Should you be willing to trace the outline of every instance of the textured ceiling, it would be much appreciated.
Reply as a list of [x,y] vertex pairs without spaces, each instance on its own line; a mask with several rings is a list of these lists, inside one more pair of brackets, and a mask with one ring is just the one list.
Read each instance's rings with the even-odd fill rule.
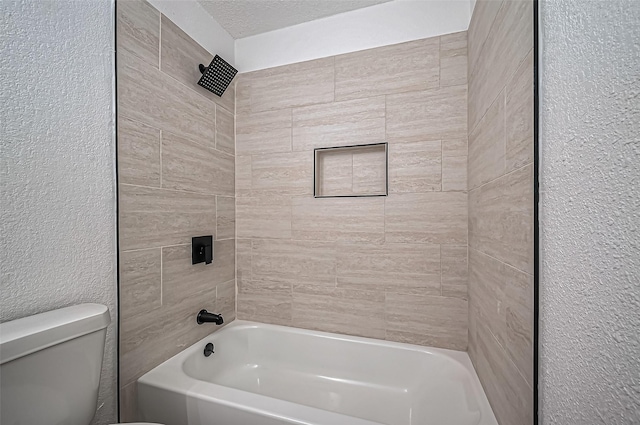
[[198,0],[207,12],[235,39],[241,38],[337,14],[386,2],[391,0]]

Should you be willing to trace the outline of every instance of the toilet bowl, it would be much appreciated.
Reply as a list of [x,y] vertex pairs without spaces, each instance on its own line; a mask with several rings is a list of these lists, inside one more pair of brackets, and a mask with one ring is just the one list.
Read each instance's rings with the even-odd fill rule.
[[[81,304],[31,316],[0,324],[0,424],[5,425],[27,424],[42,425],[57,423],[71,425],[88,425],[95,416],[106,332],[110,317],[107,307],[99,304]],[[139,423],[137,425],[155,425]]]

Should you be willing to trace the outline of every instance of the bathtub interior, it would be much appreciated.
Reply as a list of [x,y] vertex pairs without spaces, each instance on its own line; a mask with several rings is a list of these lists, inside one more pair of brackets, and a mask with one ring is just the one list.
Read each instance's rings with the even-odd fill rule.
[[382,342],[291,329],[283,332],[276,327],[243,325],[239,323],[201,341],[202,349],[207,342],[214,342],[215,353],[205,358],[200,347],[184,357],[182,364],[183,372],[193,379],[315,408],[389,425],[436,424],[477,425],[481,422],[482,411],[469,370],[455,357],[464,354],[445,350],[418,349],[404,344],[386,345]]

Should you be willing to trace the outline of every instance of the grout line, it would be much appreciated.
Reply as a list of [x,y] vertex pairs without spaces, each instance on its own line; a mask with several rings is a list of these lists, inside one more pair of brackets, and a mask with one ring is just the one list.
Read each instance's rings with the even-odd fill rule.
[[467,192],[470,193],[479,189],[504,177],[508,176],[525,168],[533,164],[533,162],[528,162],[528,163],[507,173],[495,178],[472,189],[468,188],[467,187]]
[[163,173],[162,149],[163,141],[163,130],[159,130],[159,166],[160,184],[160,188],[164,187],[163,186],[163,181],[162,177]]
[[183,190],[163,187],[149,186],[141,185],[126,183],[120,183],[120,185],[125,186],[144,188],[149,189],[175,192],[187,194],[199,195],[208,197],[221,196],[231,197],[231,195],[218,195],[214,193],[199,192]]
[[161,292],[160,295],[161,307],[163,304],[163,285],[164,287],[163,278],[163,249],[161,246],[160,251],[160,288]]
[[162,43],[162,13],[159,13],[159,33],[158,54],[158,70],[161,71],[161,67],[162,65],[161,61]]
[[485,252],[475,248],[469,246],[467,250],[473,250],[500,263],[513,269],[523,274],[525,274],[529,276],[533,276],[533,274],[522,270],[512,265],[507,263],[503,260],[497,258]]
[[443,296],[443,283],[442,278],[443,274],[442,259],[442,244],[440,244],[439,247],[439,252],[440,272],[440,296]]

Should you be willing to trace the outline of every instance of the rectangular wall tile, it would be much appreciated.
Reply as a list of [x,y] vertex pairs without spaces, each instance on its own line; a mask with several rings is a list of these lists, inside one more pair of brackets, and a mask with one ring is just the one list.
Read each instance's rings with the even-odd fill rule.
[[313,192],[313,152],[291,152],[285,153],[255,155],[252,157],[251,168],[251,191],[253,196],[286,195],[311,195]]
[[245,197],[251,195],[252,176],[251,163],[252,159],[251,156],[235,156],[235,181],[236,197]]
[[448,139],[442,141],[442,153],[443,157],[467,156],[468,152],[468,143],[467,136],[459,139]]
[[502,424],[525,425],[533,423],[533,392],[517,369],[492,336],[480,322],[478,328],[478,357],[477,372],[498,422]]
[[466,85],[468,68],[467,61],[467,31],[440,36],[440,87],[459,85]]
[[384,293],[357,289],[329,288],[310,285],[295,285],[293,291],[292,324],[297,327],[316,330],[383,339],[385,335],[384,323]]
[[442,271],[441,280],[442,296],[457,297],[467,299],[468,295],[468,254],[466,245],[440,245],[440,252],[441,265]]
[[438,87],[439,81],[439,37],[425,39],[341,55],[335,58],[336,74],[336,100],[341,100],[370,97],[379,95],[421,90]]
[[510,267],[505,266],[505,305],[506,321],[505,348],[509,356],[527,382],[529,386],[533,387],[533,327],[534,323],[533,310],[534,305],[533,294],[533,276]]
[[231,155],[235,155],[235,119],[233,113],[225,110],[224,108],[216,107],[216,141],[215,145],[217,149]]
[[338,241],[365,242],[373,242],[382,243],[384,239],[384,198],[332,198],[318,199],[310,197],[292,198],[292,231],[294,239],[309,240]]
[[504,176],[469,193],[469,241],[470,247],[479,250],[512,266],[529,274],[533,274],[533,167],[532,164]]
[[246,155],[266,153],[288,152],[291,151],[291,109],[283,109],[279,110],[258,113],[244,114],[238,114],[236,117],[236,155]]
[[146,248],[191,243],[192,235],[200,235],[215,234],[215,213],[216,207],[215,196],[162,189],[157,189],[124,185],[120,185],[120,218],[119,229],[121,250],[141,249]]
[[386,243],[382,245],[356,244],[338,244],[337,249],[337,281],[339,287],[348,288],[359,288],[380,291],[391,288],[400,289],[405,288],[420,289],[423,294],[440,294],[440,247],[436,245],[414,244],[398,244]]
[[334,101],[334,58],[330,57],[253,72],[243,75],[248,82],[250,93],[250,111],[257,112],[281,109]]
[[120,293],[124,295],[120,299],[120,313],[122,318],[130,318],[142,314],[147,314],[154,310],[159,308],[162,304],[161,273],[161,252],[159,248],[134,251],[124,251],[120,253],[119,262],[120,274],[119,287]]
[[162,186],[166,188],[231,196],[235,195],[234,180],[234,173],[235,161],[233,156],[214,149],[177,136],[168,132],[162,132]]
[[469,126],[472,130],[504,87],[505,82],[510,79],[533,46],[533,1],[505,1],[496,16],[495,21],[483,46],[481,54],[482,59],[477,61],[469,76]]
[[432,192],[421,194],[397,194],[391,195],[386,199],[385,214],[385,237],[387,242],[424,243],[437,244],[467,244],[467,197],[466,193],[450,192]]
[[412,291],[387,291],[385,305],[386,329],[386,339],[395,341],[460,350],[467,350],[467,301],[459,298],[455,298],[425,295],[420,292]]
[[236,216],[237,238],[291,238],[292,234],[291,203],[291,198],[287,197],[246,197],[246,198],[236,198]]
[[477,308],[478,319],[491,333],[502,346],[505,342],[506,325],[505,296],[505,264],[489,256],[474,249],[469,249],[469,294],[472,304]]
[[252,239],[236,239],[236,276],[238,291],[240,292],[246,284],[250,284],[252,279],[251,273],[252,269]]
[[291,293],[286,294],[278,293],[277,294],[269,293],[247,292],[239,291],[237,298],[237,318],[243,320],[250,320],[273,324],[288,326],[292,326],[292,297]]
[[336,254],[334,244],[323,242],[310,241],[272,240],[264,240],[254,239],[252,243],[251,259],[252,269],[251,282],[266,282],[279,283],[292,285],[296,283],[302,283],[334,287],[336,280]]
[[215,238],[218,240],[235,238],[235,197],[217,196],[216,199],[216,231]]
[[160,187],[160,131],[152,127],[131,120],[121,116],[118,120],[118,179],[122,183],[158,187]]
[[506,120],[506,172],[512,171],[533,161],[534,106],[533,94],[534,90],[533,73],[533,51],[531,51],[522,63],[506,88]]
[[178,303],[181,299],[211,290],[215,291],[215,286],[235,279],[235,240],[214,241],[214,255],[213,262],[208,265],[204,263],[192,265],[191,244],[168,247],[162,248],[162,265],[163,269],[162,282],[162,291],[163,303],[170,306]]
[[386,112],[387,124],[387,140],[404,142],[411,141],[434,140],[462,138],[467,136],[467,89],[464,85],[387,96],[387,108]]
[[442,191],[467,191],[467,156],[443,156],[442,161]]
[[216,285],[216,312],[222,315],[225,323],[229,323],[235,319],[236,315],[236,283],[234,279],[227,282]]
[[441,155],[441,141],[422,141],[406,143],[390,143],[389,148],[389,193],[400,193],[404,192],[417,193],[441,190],[441,174],[442,170]]
[[469,190],[474,189],[481,185],[497,178],[504,174],[505,168],[505,124],[504,93],[501,93],[489,109],[476,128],[471,131],[469,135],[469,159],[468,172]]
[[118,103],[119,113],[132,119],[204,144],[210,143],[213,147],[215,137],[215,104],[166,74],[150,67],[139,59],[125,52],[120,52],[117,71],[118,85]]
[[468,37],[469,73],[474,70],[478,59],[481,57],[482,49],[488,36],[499,10],[505,2],[504,0],[477,0],[473,12],[472,19],[469,26]]
[[300,151],[310,151],[315,148],[326,147],[355,145],[379,142],[383,142],[385,138],[385,104],[384,95],[372,98],[341,102],[335,102],[293,109],[293,150]]
[[[118,3],[117,8],[117,49],[118,55],[124,51],[134,55],[146,63],[147,67],[159,68],[159,52],[160,44],[159,40],[160,28],[160,13],[145,1],[123,1]],[[120,62],[120,55],[118,59]]]
[[228,111],[233,112],[235,98],[232,85],[225,91],[224,95],[220,97],[197,84],[201,76],[198,65],[200,64],[209,65],[213,57],[208,51],[201,46],[168,18],[162,14],[161,31],[161,62],[160,69],[164,72],[182,83],[200,95],[223,107]]

